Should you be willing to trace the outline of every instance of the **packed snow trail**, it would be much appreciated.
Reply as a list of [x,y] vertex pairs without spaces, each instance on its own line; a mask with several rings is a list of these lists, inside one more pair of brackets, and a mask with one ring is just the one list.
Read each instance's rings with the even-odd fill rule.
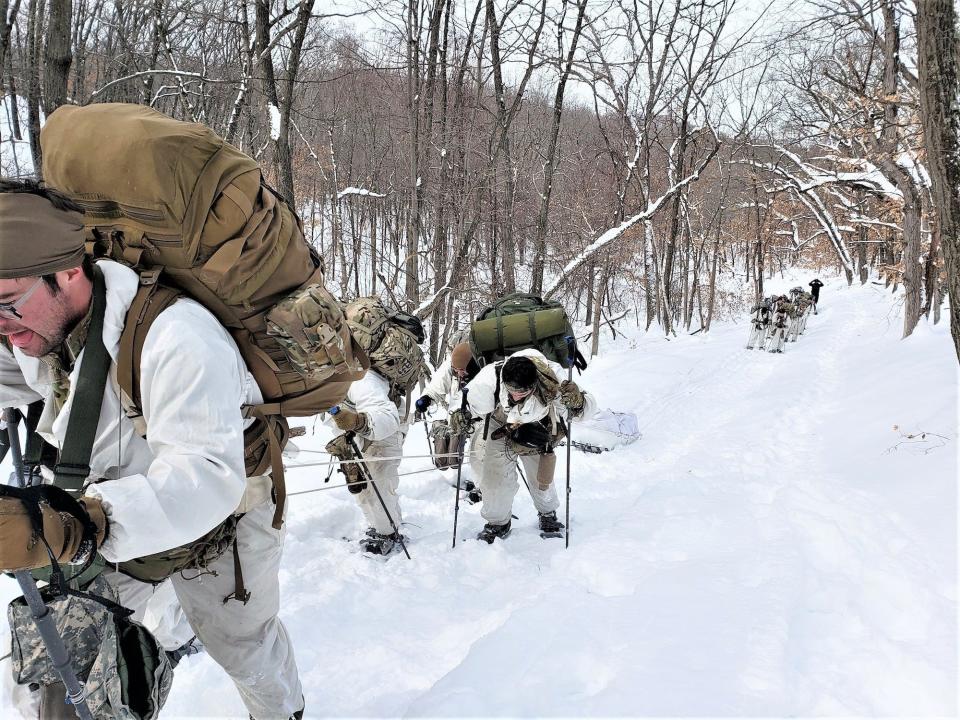
[[[514,533],[489,547],[472,539],[482,526],[478,505],[461,504],[457,549],[450,548],[453,507],[452,472],[429,471],[402,477],[400,491],[412,562],[397,553],[386,560],[364,557],[354,542],[362,528],[359,510],[342,487],[290,498],[281,614],[294,637],[310,717],[753,715],[954,715],[957,711],[956,532],[957,368],[947,326],[921,325],[911,339],[902,342],[895,298],[875,285],[848,288],[835,279],[824,288],[819,315],[810,318],[806,332],[781,355],[746,350],[749,322],[719,324],[710,333],[667,340],[640,332],[609,344],[582,377],[582,387],[597,394],[601,406],[638,413],[644,437],[637,443],[599,456],[573,451],[571,546],[538,536],[535,511],[522,485],[514,504]],[[185,658],[163,716],[246,716],[234,689],[208,656]],[[305,450],[290,465],[320,461],[329,430],[311,421],[312,436],[295,441]],[[325,467],[289,470],[290,492],[324,487]],[[405,453],[428,453],[422,425],[412,426]],[[410,459],[400,472],[427,470],[429,459]],[[563,497],[563,457],[556,477]],[[5,579],[5,596],[16,594]]]

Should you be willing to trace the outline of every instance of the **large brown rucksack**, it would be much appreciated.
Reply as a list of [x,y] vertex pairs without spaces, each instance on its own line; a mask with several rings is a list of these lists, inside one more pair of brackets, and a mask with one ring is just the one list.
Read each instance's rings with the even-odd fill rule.
[[262,392],[264,404],[244,408],[245,414],[258,420],[244,435],[248,476],[264,474],[272,465],[278,503],[273,525],[280,527],[284,494],[280,452],[289,432],[283,416],[309,416],[328,409],[343,399],[351,382],[362,376],[368,361],[352,337],[339,305],[323,286],[322,262],[304,238],[298,216],[264,181],[257,163],[201,125],[177,121],[144,106],[128,104],[97,104],[83,107],[63,106],[49,116],[41,134],[44,182],[69,196],[84,210],[89,254],[115,260],[139,271],[141,284],[127,317],[118,359],[118,380],[127,412],[136,420],[141,408],[139,388],[140,353],[152,320],[183,293],[207,307],[231,333]]

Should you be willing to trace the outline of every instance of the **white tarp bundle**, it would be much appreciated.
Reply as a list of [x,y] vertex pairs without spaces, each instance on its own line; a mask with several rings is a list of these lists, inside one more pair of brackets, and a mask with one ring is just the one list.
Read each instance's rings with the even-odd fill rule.
[[620,446],[632,443],[641,437],[636,414],[616,412],[608,409],[603,409],[597,411],[590,419],[574,422],[572,430],[573,446],[581,449],[594,452],[608,451]]

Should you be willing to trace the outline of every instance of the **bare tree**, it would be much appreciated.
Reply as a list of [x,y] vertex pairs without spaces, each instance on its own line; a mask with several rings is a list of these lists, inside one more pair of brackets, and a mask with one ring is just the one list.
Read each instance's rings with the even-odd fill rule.
[[918,33],[921,115],[942,245],[946,263],[947,289],[950,296],[951,331],[958,357],[960,359],[960,237],[960,94],[960,32],[956,6],[952,0],[928,0],[917,4],[916,24]]
[[50,114],[58,107],[67,101],[67,86],[70,73],[70,67],[73,59],[71,39],[72,0],[49,0],[49,5],[44,56],[44,81],[43,108],[46,115]]

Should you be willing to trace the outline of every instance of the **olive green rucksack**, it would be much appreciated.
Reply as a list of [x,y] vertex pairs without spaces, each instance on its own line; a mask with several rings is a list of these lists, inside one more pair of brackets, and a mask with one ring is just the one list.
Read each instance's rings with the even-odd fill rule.
[[565,368],[576,367],[580,372],[587,367],[587,362],[577,348],[573,329],[562,303],[542,300],[538,295],[515,293],[500,298],[491,306],[481,312],[470,328],[470,345],[475,357],[482,366],[503,359],[520,350],[531,348],[539,350],[546,358],[559,364]]

